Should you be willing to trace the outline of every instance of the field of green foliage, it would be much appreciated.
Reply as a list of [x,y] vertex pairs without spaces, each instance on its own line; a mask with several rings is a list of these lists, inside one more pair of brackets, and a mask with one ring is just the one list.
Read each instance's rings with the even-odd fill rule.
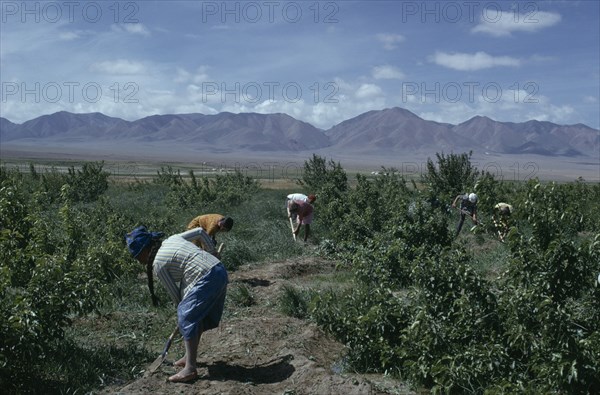
[[[235,230],[220,237],[227,245],[222,258],[230,272],[243,265],[309,254],[328,256],[347,272],[348,286],[312,292],[286,292],[293,306],[290,313],[310,319],[348,347],[345,370],[386,373],[436,393],[600,393],[600,185],[579,180],[571,183],[501,182],[471,166],[470,154],[437,155],[418,182],[406,180],[393,169],[384,169],[377,177],[347,175],[341,164],[315,155],[306,162],[296,191],[264,190],[257,181],[238,172],[201,178],[169,167],[162,167],[151,180],[113,182],[103,163],[89,162],[62,172],[51,170],[37,171],[33,164],[28,172],[0,165],[0,387],[11,393],[77,393],[94,391],[108,381],[127,381],[139,376],[145,362],[156,357],[149,350],[165,339],[152,328],[171,326],[173,312],[164,293],[157,293],[163,304],[152,308],[144,277],[144,268],[129,257],[123,237],[138,224],[170,234],[182,232],[190,219],[202,213],[217,212],[235,217]],[[302,190],[317,194],[315,225],[310,242],[315,250],[291,241],[283,206],[285,194]],[[478,213],[483,223],[471,230],[467,222],[460,236],[453,235],[457,214],[449,206],[455,195],[474,190],[480,197]],[[491,217],[493,206],[503,200],[516,208],[506,242],[500,242]],[[143,323],[130,317],[137,311],[152,312],[154,318]],[[143,338],[129,336],[135,328]]]

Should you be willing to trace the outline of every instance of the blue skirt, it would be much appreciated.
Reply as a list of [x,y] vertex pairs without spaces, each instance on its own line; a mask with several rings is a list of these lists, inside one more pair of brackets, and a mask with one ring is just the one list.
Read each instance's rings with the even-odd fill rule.
[[199,331],[204,331],[216,328],[218,327],[221,319],[224,307],[228,278],[227,271],[221,262],[215,266],[197,282],[188,294],[179,304],[177,309],[178,317],[179,330],[185,340],[190,340],[197,336]]

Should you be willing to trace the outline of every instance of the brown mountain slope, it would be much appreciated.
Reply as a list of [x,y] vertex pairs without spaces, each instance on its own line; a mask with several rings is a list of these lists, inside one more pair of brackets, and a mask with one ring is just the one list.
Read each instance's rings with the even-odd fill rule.
[[399,108],[394,108],[377,111],[371,111],[341,123],[326,131],[331,140],[334,147],[339,149],[363,152],[395,152],[427,150],[433,149],[442,151],[459,150],[465,147],[476,144],[469,139],[462,138],[452,130],[451,125],[424,120],[409,111]]
[[67,147],[71,143],[74,151],[86,147],[109,147],[112,143],[122,147],[138,142],[152,147],[180,147],[198,152],[274,152],[305,153],[326,149],[329,153],[383,155],[403,153],[462,152],[469,151],[502,154],[531,154],[572,157],[586,156],[596,158],[600,155],[600,131],[582,124],[562,125],[534,120],[521,123],[499,122],[486,117],[477,116],[457,125],[436,122],[425,120],[407,110],[397,107],[388,109],[367,112],[342,122],[325,131],[285,114],[231,113],[226,112],[208,115],[200,114],[177,114],[155,115],[132,121],[106,116],[100,113],[78,114],[63,112],[41,116],[19,125],[0,117],[0,141],[4,144],[15,142],[30,145]]

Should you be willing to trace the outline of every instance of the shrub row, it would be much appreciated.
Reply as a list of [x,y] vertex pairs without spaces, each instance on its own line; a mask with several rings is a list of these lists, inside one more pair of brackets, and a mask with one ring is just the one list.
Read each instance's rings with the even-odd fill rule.
[[[500,183],[488,174],[481,174],[466,163],[467,155],[439,157],[437,168],[431,167],[422,188],[407,188],[404,180],[389,171],[371,181],[359,175],[356,188],[338,187],[343,193],[329,197],[333,185],[326,174],[320,174],[319,218],[327,218],[329,231],[323,250],[339,259],[354,272],[354,285],[343,292],[327,291],[318,296],[311,311],[312,318],[349,347],[348,362],[357,371],[389,372],[412,382],[415,387],[427,387],[436,393],[598,393],[600,389],[600,319],[600,288],[597,283],[600,266],[600,210],[599,187],[580,181],[568,184],[544,183],[534,180],[523,185]],[[508,260],[502,263],[503,272],[492,280],[474,270],[475,254],[463,245],[465,238],[454,239],[445,206],[435,199],[438,193],[446,199],[456,193],[450,181],[474,176],[471,185],[462,185],[460,191],[475,190],[480,196],[480,217],[490,216],[494,202],[507,199],[518,209],[506,246]],[[500,243],[492,236],[487,236],[488,243]],[[332,167],[321,170],[326,173],[339,170]]]

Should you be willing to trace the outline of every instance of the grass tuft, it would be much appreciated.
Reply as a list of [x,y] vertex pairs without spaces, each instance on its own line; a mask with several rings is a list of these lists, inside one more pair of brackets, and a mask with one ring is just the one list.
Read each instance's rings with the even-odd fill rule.
[[289,285],[284,285],[282,294],[279,299],[279,303],[280,311],[285,315],[301,319],[308,317],[308,308],[311,297],[311,293],[305,290],[301,290]]
[[255,304],[255,299],[251,290],[248,286],[244,284],[240,284],[232,289],[228,294],[228,297],[231,302],[233,306],[242,307],[249,307]]

